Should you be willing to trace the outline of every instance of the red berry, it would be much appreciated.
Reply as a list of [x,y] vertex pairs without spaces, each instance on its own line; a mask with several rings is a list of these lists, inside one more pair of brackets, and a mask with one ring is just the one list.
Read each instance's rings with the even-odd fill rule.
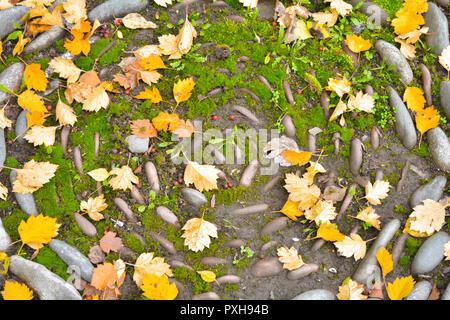
[[11,140],[9,140],[8,143],[11,144],[14,142]]
[[129,93],[131,92],[127,89],[123,92],[127,95],[131,94]]
[[216,121],[218,118],[218,116],[217,115],[213,115],[212,118],[212,120]]
[[205,8],[203,11],[203,14],[206,14],[207,12]]
[[92,300],[93,299],[92,296],[88,296],[84,299],[87,300]]
[[109,38],[109,33],[104,33],[104,38]]
[[231,120],[235,120],[235,115],[230,115],[229,119]]
[[224,187],[226,190],[228,188],[228,184],[225,184]]
[[50,104],[48,107],[47,105],[47,110],[50,111],[52,110],[52,106]]
[[272,26],[276,27],[277,26],[277,22],[275,21],[273,21],[272,24]]
[[323,51],[323,47],[321,45],[319,48],[320,53],[321,52]]
[[228,187],[232,188],[233,186],[233,185],[230,181],[228,184]]
[[174,186],[178,186],[179,185],[178,181],[174,181],[173,184]]
[[122,25],[123,23],[122,19],[118,19],[116,22],[116,25]]

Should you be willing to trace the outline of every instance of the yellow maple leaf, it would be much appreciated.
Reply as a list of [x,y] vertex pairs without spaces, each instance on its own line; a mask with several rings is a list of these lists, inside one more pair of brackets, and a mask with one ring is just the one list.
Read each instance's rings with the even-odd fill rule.
[[396,278],[393,283],[388,283],[386,287],[386,290],[390,299],[393,300],[401,300],[409,295],[413,288],[415,283],[415,281],[412,276],[407,276],[409,277]]
[[369,95],[370,94],[365,94],[361,91],[359,91],[355,96],[351,94],[350,95],[347,106],[349,111],[352,111],[356,109],[362,111],[369,113],[373,113],[373,109],[375,106],[374,100],[373,96]]
[[334,219],[337,215],[336,209],[333,205],[333,201],[329,200],[318,200],[311,209],[305,209],[305,216],[308,220],[315,221],[316,225],[323,223],[329,222],[329,221]]
[[44,216],[42,213],[37,216],[30,216],[26,221],[22,220],[18,227],[18,232],[23,243],[27,245],[36,250],[42,248],[44,244],[50,242],[54,237],[58,235],[58,230],[61,225],[56,222],[56,218],[48,217]]
[[40,96],[37,95],[34,91],[30,90],[24,90],[18,97],[17,101],[20,106],[25,110],[29,110],[32,114],[34,112],[47,113],[47,109],[42,101]]
[[125,166],[114,168],[114,169],[110,171],[109,176],[113,176],[115,175],[116,176],[109,181],[109,185],[115,190],[119,189],[124,191],[128,189],[131,190],[133,186],[133,183],[138,185],[139,181],[139,180],[137,176],[135,175],[130,167],[126,165],[123,165]]
[[41,70],[41,65],[36,63],[32,64],[30,64],[26,66],[25,71],[24,70],[25,83],[28,89],[32,89],[38,91],[45,91],[47,87],[48,81],[44,71]]
[[159,69],[166,68],[163,61],[159,55],[151,55],[146,58],[140,61],[139,60],[139,64],[144,70],[148,71],[151,71]]
[[322,223],[317,231],[317,235],[316,238],[321,238],[325,240],[326,241],[333,241],[331,242],[339,241],[337,242],[342,241],[345,239],[345,235],[344,235],[337,229],[337,225],[332,223],[326,222]]
[[177,41],[177,39],[175,35],[169,34],[170,35],[165,35],[158,37],[159,42],[159,46],[158,47],[162,54],[165,55],[169,55],[169,60],[181,58],[181,54],[178,48]]
[[174,85],[173,89],[173,93],[175,100],[178,104],[187,100],[191,97],[191,92],[193,89],[195,85],[195,83],[192,77],[182,80],[181,79]]
[[295,221],[299,220],[296,218],[304,215],[304,213],[298,209],[299,207],[299,202],[295,202],[288,199],[283,207],[280,211],[282,213],[291,219]]
[[392,256],[386,248],[382,247],[380,248],[379,248],[376,254],[376,256],[378,263],[379,263],[382,270],[383,277],[384,279],[386,275],[393,270],[393,263]]
[[220,171],[211,165],[201,165],[195,162],[189,162],[186,167],[184,174],[184,180],[186,185],[194,184],[197,190],[201,192],[204,190],[208,191],[213,189],[217,189],[217,181]]
[[321,192],[319,188],[315,185],[311,183],[308,179],[298,177],[296,174],[287,173],[285,181],[286,185],[284,187],[289,193],[289,200],[299,203],[299,209],[303,210],[307,210],[311,208],[316,202],[320,196]]
[[351,82],[344,77],[342,78],[344,79],[338,79],[330,78],[328,81],[328,85],[326,88],[327,90],[334,91],[338,96],[342,98],[343,95],[350,92],[351,88]]
[[4,290],[1,292],[3,297],[3,300],[32,300],[33,298],[33,291],[28,288],[25,284],[18,283],[18,282],[6,280],[4,287]]
[[143,278],[146,274],[151,274],[159,277],[165,274],[166,275],[172,277],[174,272],[170,269],[170,265],[166,263],[164,258],[160,257],[155,257],[153,251],[149,253],[142,253],[137,259],[134,266],[134,270],[133,279],[138,286],[142,286]]
[[153,103],[158,103],[162,101],[162,98],[159,91],[156,87],[153,87],[150,91],[150,89],[146,87],[145,89],[136,96],[133,98],[140,99],[149,100]]
[[371,42],[370,40],[366,40],[360,36],[354,35],[356,34],[350,34],[352,35],[347,35],[345,42],[351,51],[357,53],[369,50],[372,46]]
[[[15,169],[17,173],[17,178],[13,185],[13,192],[26,193],[33,192],[40,188],[45,184],[49,182],[54,175],[58,167],[59,166],[48,162],[35,162],[33,159],[25,163],[23,169]],[[23,192],[26,190],[21,190],[29,188],[31,190],[28,192]]]
[[420,140],[425,132],[432,129],[437,127],[439,125],[440,117],[436,109],[435,110],[433,106],[431,106],[424,109],[418,110],[415,117],[416,125],[416,126],[418,130],[421,134]]
[[307,180],[310,184],[313,184],[315,175],[318,173],[325,173],[326,171],[326,169],[317,161],[310,161],[310,165],[306,170],[302,177]]
[[197,272],[201,277],[203,280],[209,283],[210,282],[216,281],[216,274],[212,271],[206,270],[202,270],[204,271],[197,271]]
[[16,45],[13,50],[13,56],[19,55],[22,53],[25,46],[25,45],[31,41],[31,39],[27,38],[24,39],[24,35],[25,34],[21,33],[18,38],[17,44]]
[[423,204],[419,204],[413,208],[413,211],[410,215],[408,220],[409,224],[409,230],[414,231],[420,234],[425,234],[429,236],[436,232],[441,230],[445,223],[445,206],[436,201],[429,199],[425,199],[427,200],[423,200]]
[[186,246],[191,250],[195,252],[199,251],[203,251],[206,246],[208,249],[211,241],[210,238],[211,237],[217,238],[217,227],[213,224],[203,219],[203,218],[193,218],[187,221],[183,227],[184,233],[180,236],[185,239],[184,244]]
[[363,294],[364,288],[364,286],[351,279],[347,279],[349,280],[343,285],[339,287],[339,293],[336,295],[339,300],[367,300],[368,296]]
[[74,37],[72,40],[66,39],[64,45],[65,48],[74,56],[79,54],[82,52],[87,57],[90,51],[90,45],[88,41],[85,37],[84,33],[76,32],[72,30],[72,34]]
[[353,6],[350,4],[349,4],[342,0],[325,0],[325,2],[330,2],[330,8],[334,9],[340,15],[344,17],[350,13],[351,11],[352,13]]
[[282,247],[278,248],[277,253],[280,262],[283,263],[283,268],[288,270],[290,271],[295,270],[299,268],[303,265],[305,264],[302,259],[301,255],[298,254],[297,250],[293,247],[292,246],[289,250],[287,247]]
[[108,95],[106,91],[102,86],[98,85],[98,86],[91,88],[87,91],[88,93],[83,103],[83,107],[82,109],[87,111],[98,112],[101,108],[105,109],[108,107],[110,100]]
[[302,151],[289,150],[282,152],[282,154],[281,154],[285,159],[287,161],[293,165],[303,166],[304,164],[308,163],[312,155],[312,152]]
[[95,221],[98,221],[104,219],[104,217],[100,212],[106,209],[108,206],[105,201],[103,194],[94,198],[89,198],[88,201],[82,201],[80,204],[80,208],[81,210],[89,215],[89,217]]
[[370,206],[364,209],[365,210],[360,211],[356,217],[358,219],[368,223],[372,226],[378,230],[380,230],[380,226],[379,215],[375,213],[375,209]]
[[87,19],[86,2],[85,0],[68,0],[63,3],[65,14],[63,15],[66,20],[71,23],[76,23],[82,19]]
[[143,283],[140,287],[143,291],[143,296],[151,300],[174,300],[178,294],[178,290],[175,283],[170,284],[170,283],[166,275],[164,273],[162,276],[158,277],[152,274],[145,274],[143,278]]
[[416,13],[426,13],[428,10],[428,1],[426,0],[405,0],[403,6],[405,9],[405,10]]
[[381,199],[385,199],[388,195],[389,190],[391,186],[390,185],[388,181],[377,180],[373,185],[372,185],[370,181],[368,181],[365,187],[366,196],[365,197],[368,202],[373,205],[377,205],[381,204]]
[[414,112],[417,112],[423,108],[426,102],[423,92],[420,88],[414,87],[407,87],[404,93],[403,97],[403,101],[406,102],[408,109],[409,109]]
[[164,112],[160,112],[156,117],[152,119],[152,123],[156,130],[161,131],[161,130],[165,132],[174,130],[178,127],[180,119],[179,118],[177,114],[171,114]]
[[399,35],[404,35],[415,30],[421,28],[419,27],[425,23],[424,19],[422,15],[416,12],[407,10],[404,8],[402,8],[395,13],[396,18],[392,20],[391,24],[394,28],[394,32]]

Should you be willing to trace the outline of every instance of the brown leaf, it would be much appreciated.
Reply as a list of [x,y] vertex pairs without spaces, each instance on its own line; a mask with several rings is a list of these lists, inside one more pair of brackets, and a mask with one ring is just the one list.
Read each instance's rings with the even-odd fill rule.
[[122,239],[118,237],[116,237],[116,233],[112,232],[106,232],[102,239],[100,241],[100,246],[101,248],[105,253],[109,253],[111,251],[117,252],[121,250],[123,246]]
[[370,289],[369,297],[374,298],[378,298],[383,300],[385,299],[384,296],[382,289],[384,285],[383,282],[376,282],[371,290]]
[[428,298],[428,300],[438,300],[440,296],[440,293],[438,289],[437,290],[437,286],[436,283],[433,283],[433,286],[430,294]]
[[91,247],[89,252],[88,257],[91,262],[95,264],[101,263],[105,261],[105,255],[99,245],[96,245]]

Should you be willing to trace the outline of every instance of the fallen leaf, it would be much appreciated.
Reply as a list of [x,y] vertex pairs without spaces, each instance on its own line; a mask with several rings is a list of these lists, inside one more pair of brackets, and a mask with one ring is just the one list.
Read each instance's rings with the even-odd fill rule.
[[46,127],[42,126],[34,125],[27,132],[24,137],[24,139],[36,146],[40,145],[51,146],[55,143],[55,141],[56,129],[59,127],[54,126],[50,127]]
[[341,285],[339,288],[339,293],[336,295],[339,300],[367,300],[368,296],[363,294],[364,288],[364,286],[351,279],[349,279],[345,285]]
[[310,161],[310,166],[306,168],[306,172],[304,173],[302,177],[307,180],[310,184],[313,184],[314,182],[314,178],[317,173],[325,173],[326,171],[326,169],[317,161]]
[[332,200],[320,200],[310,209],[305,209],[305,217],[311,221],[315,221],[316,225],[323,223],[329,222],[331,220],[335,219],[337,215],[336,209],[333,204]]
[[5,186],[0,182],[0,199],[4,200],[5,201],[6,201],[8,194],[8,188]]
[[383,300],[385,299],[382,288],[383,288],[384,284],[383,282],[377,281],[374,284],[372,289],[370,290],[369,295],[370,298],[377,298]]
[[411,11],[406,10],[405,8],[402,8],[395,13],[396,18],[392,20],[391,24],[394,28],[394,32],[399,35],[404,35],[409,33],[415,30],[415,29],[419,29],[421,25],[425,23],[423,16],[419,13]]
[[393,300],[403,300],[403,298],[407,297],[412,290],[414,286],[415,282],[412,276],[407,276],[409,277],[396,278],[393,283],[388,283],[386,287],[386,290],[390,299]]
[[28,288],[25,284],[22,284],[18,282],[7,280],[6,279],[2,293],[3,300],[32,300],[33,298],[33,291]]
[[185,232],[180,236],[185,239],[184,244],[186,246],[191,250],[195,252],[202,251],[205,247],[209,248],[210,242],[210,237],[217,238],[217,229],[215,225],[207,221],[202,218],[192,218],[186,222],[182,229]]
[[427,300],[438,300],[440,296],[440,293],[438,289],[437,288],[436,282],[434,282],[433,285],[430,295],[429,295]]
[[24,40],[24,35],[23,33],[19,35],[16,45],[13,50],[13,56],[19,55],[22,53],[25,46],[27,44],[32,40],[28,38],[25,38]]
[[136,58],[143,60],[153,55],[161,55],[158,45],[146,45],[142,47],[141,47],[133,52]]
[[352,35],[347,35],[345,42],[350,50],[355,53],[358,53],[369,50],[372,46],[371,41],[363,38],[354,34],[350,34]]
[[40,214],[37,216],[31,215],[26,221],[22,220],[18,227],[18,232],[23,244],[26,244],[32,248],[37,250],[43,247],[43,245],[49,243],[52,239],[58,235],[58,230],[61,225],[56,222],[56,218],[49,217],[42,214]]
[[209,282],[213,282],[216,281],[216,274],[214,272],[206,270],[202,271],[197,271],[197,272],[201,277],[203,280],[209,283]]
[[407,44],[413,44],[417,42],[422,34],[426,34],[428,32],[429,28],[430,27],[422,27],[421,29],[417,29],[410,32],[406,34],[398,36],[399,39],[405,40]]
[[28,90],[24,90],[18,97],[17,102],[24,110],[28,110],[32,113],[34,112],[47,113],[47,109],[42,101],[40,96],[38,96],[34,91]]
[[135,120],[131,122],[131,129],[133,134],[140,138],[152,138],[157,136],[157,132],[150,121],[147,119],[141,119],[139,120]]
[[103,87],[99,86],[98,86],[91,89],[83,104],[83,110],[97,112],[101,109],[105,109],[108,107],[110,100],[108,95],[106,91]]
[[5,114],[5,107],[1,108],[3,109],[0,109],[0,128],[4,129],[7,128],[11,128],[12,124],[12,121],[7,118]]
[[41,65],[36,63],[32,64],[30,64],[26,66],[24,73],[25,83],[28,89],[33,90],[41,91],[45,91],[47,87],[48,81],[44,71],[41,70]]
[[172,278],[174,272],[170,269],[170,265],[164,262],[164,258],[160,257],[154,257],[154,252],[149,253],[142,253],[137,259],[135,263],[133,279],[139,287],[142,285],[144,275],[149,274],[155,275],[156,277],[160,277],[164,274]]
[[25,163],[23,169],[15,169],[17,173],[17,178],[13,185],[13,192],[24,193],[23,190],[19,190],[15,187],[19,184],[21,188],[29,188],[35,191],[50,181],[53,177],[59,165],[52,164],[48,162],[35,162],[33,159]]
[[431,199],[423,200],[423,204],[420,204],[414,207],[413,210],[408,219],[410,223],[409,228],[410,230],[415,231],[419,233],[423,233],[429,236],[436,232],[441,230],[445,223],[445,206]]
[[289,192],[289,200],[299,203],[299,209],[304,210],[309,210],[317,201],[321,193],[320,189],[315,185],[310,183],[308,179],[298,177],[296,174],[287,173],[285,181],[286,185],[283,187]]
[[101,248],[104,252],[108,254],[110,251],[119,252],[123,247],[122,239],[118,237],[116,237],[116,233],[108,231],[105,234],[100,240],[99,244]]
[[303,166],[304,165],[309,162],[312,155],[312,152],[302,151],[288,150],[281,153],[281,154],[287,161],[293,165]]
[[86,6],[85,0],[68,0],[64,2],[63,3],[65,13],[63,16],[68,22],[72,23],[76,23],[80,21],[82,19],[87,19],[87,15]]
[[114,267],[114,265],[106,261],[105,263],[97,265],[97,267],[93,269],[91,284],[92,286],[101,291],[103,291],[108,288],[114,287],[117,280],[117,271]]
[[184,120],[180,120],[178,126],[177,125],[176,129],[172,130],[172,133],[178,135],[178,137],[182,138],[186,138],[191,137],[194,132],[194,126],[190,120],[189,119],[185,121]]
[[444,244],[444,253],[445,259],[446,261],[450,260],[450,241]]
[[88,201],[82,201],[80,204],[80,208],[81,210],[89,215],[89,217],[95,221],[99,221],[103,219],[104,219],[104,217],[100,212],[106,209],[108,206],[105,201],[103,194],[94,198],[89,198]]
[[145,89],[136,96],[133,98],[140,99],[149,100],[153,103],[158,103],[162,101],[162,98],[159,91],[156,87],[153,87],[151,91],[147,86]]
[[165,35],[158,37],[159,43],[159,49],[163,55],[169,55],[169,60],[175,59],[179,59],[181,58],[181,54],[178,48],[177,39],[178,38],[174,35],[169,34],[171,35]]
[[352,13],[353,6],[350,4],[349,4],[342,0],[325,0],[325,2],[330,2],[330,8],[336,10],[336,12],[340,15],[344,17],[350,13],[351,11]]
[[10,8],[14,6],[9,0],[0,0],[0,10],[2,10]]
[[99,245],[96,245],[91,247],[88,255],[89,260],[94,264],[98,264],[104,262],[105,260],[105,255],[103,251]]
[[323,194],[323,199],[326,200],[330,200],[334,202],[337,202],[342,201],[345,196],[347,189],[347,187],[339,187],[331,185],[326,187],[325,188]]
[[161,130],[165,132],[174,130],[178,127],[180,120],[177,114],[171,114],[164,112],[160,112],[156,117],[152,119],[152,123],[155,128],[157,131],[161,131]]
[[391,186],[390,185],[388,181],[377,180],[373,185],[372,185],[370,181],[366,184],[365,189],[366,196],[365,197],[368,202],[373,205],[377,205],[382,204],[380,200],[385,199],[388,195],[389,190]]
[[403,96],[403,100],[411,111],[416,112],[420,111],[425,105],[426,101],[424,97],[423,91],[419,88],[415,87],[407,87],[405,91]]
[[414,45],[410,44],[405,40],[402,40],[399,35],[399,37],[396,37],[394,40],[401,45],[400,50],[401,54],[407,59],[411,60],[415,58],[416,54],[416,48]]
[[380,247],[377,252],[376,255],[377,260],[382,270],[383,278],[385,278],[387,274],[391,272],[393,269],[393,261],[392,256],[386,248],[382,247]]
[[428,2],[425,0],[405,0],[403,6],[407,11],[418,13],[426,13],[428,10]]
[[365,94],[361,91],[359,91],[356,96],[350,95],[347,105],[349,111],[352,111],[356,109],[369,113],[373,113],[373,109],[375,106],[374,97],[368,94]]
[[239,2],[243,4],[244,7],[255,8],[257,7],[258,1],[259,0],[239,0]]
[[150,21],[147,21],[143,16],[138,13],[129,13],[124,17],[122,18],[123,24],[126,27],[130,29],[142,29],[157,28],[156,24]]
[[344,77],[343,79],[338,79],[330,78],[328,81],[328,85],[326,88],[327,90],[334,91],[338,96],[342,98],[343,95],[350,92],[351,88],[351,82]]
[[326,10],[325,12],[319,12],[310,14],[313,18],[318,24],[325,25],[325,24],[331,27],[335,25],[337,21],[339,15],[337,11],[334,9],[329,10],[331,11]]
[[325,222],[326,223],[322,223],[317,231],[317,235],[316,238],[320,238],[326,241],[330,241],[335,242],[335,241],[339,242],[344,240],[346,236],[342,234],[338,229],[336,224]]
[[154,0],[154,2],[161,6],[166,7],[167,7],[167,4],[172,4],[172,0]]
[[95,180],[99,182],[101,182],[105,180],[109,177],[109,172],[104,168],[99,168],[86,173],[90,176]]
[[211,165],[201,165],[195,162],[191,162],[189,161],[186,167],[184,174],[184,181],[187,186],[194,184],[195,188],[201,192],[204,190],[208,191],[213,189],[217,189],[217,181],[220,171]]
[[352,233],[349,238],[347,235],[344,240],[338,242],[334,242],[334,244],[337,248],[340,254],[346,257],[354,257],[355,261],[364,258],[366,251],[366,243],[358,234]]
[[55,110],[56,118],[59,121],[60,125],[68,125],[73,126],[77,120],[77,116],[75,114],[73,109],[68,105],[63,102],[59,99]]
[[372,226],[378,230],[380,230],[380,226],[379,215],[375,213],[375,209],[370,206],[360,211],[356,217],[358,219],[368,223]]
[[68,84],[76,82],[79,78],[82,70],[76,66],[72,60],[64,58],[61,58],[57,57],[57,58],[52,59],[49,64],[59,76],[65,79],[67,79]]
[[299,220],[296,218],[304,215],[304,213],[298,209],[299,207],[299,202],[295,202],[288,199],[283,207],[280,211],[282,213],[291,219],[295,221]]
[[432,106],[417,111],[415,118],[416,124],[416,126],[422,137],[424,133],[438,126],[440,121],[440,117],[436,109]]
[[109,176],[117,176],[109,180],[109,185],[115,190],[122,190],[124,191],[128,189],[131,190],[133,186],[133,183],[138,185],[139,181],[139,180],[137,176],[135,175],[130,167],[126,165],[123,165],[125,166],[114,168],[114,169],[110,171]]
[[332,114],[329,119],[330,122],[334,120],[338,117],[344,114],[348,109],[348,107],[346,103],[342,100],[340,100],[338,104],[336,106]]
[[187,100],[191,97],[192,93],[190,92],[194,89],[195,83],[192,77],[186,79],[182,80],[181,79],[175,84],[173,88],[173,92],[174,98],[177,103],[178,104]]
[[178,290],[175,283],[170,284],[170,283],[166,275],[164,274],[159,277],[152,274],[145,274],[143,278],[142,284],[140,287],[143,291],[143,295],[147,298],[151,300],[174,300],[178,294]]
[[26,113],[27,125],[27,130],[33,126],[37,125],[38,126],[43,126],[44,122],[45,122],[47,117],[50,116],[50,113],[43,113],[35,111],[31,113],[29,112]]
[[305,264],[302,259],[301,255],[298,254],[297,250],[293,247],[292,246],[289,250],[287,247],[282,247],[278,248],[277,253],[280,262],[283,263],[283,268],[288,270],[290,271],[295,270],[299,268],[303,265]]
[[450,71],[450,45],[448,45],[441,53],[441,54],[439,57],[439,62],[449,73]]

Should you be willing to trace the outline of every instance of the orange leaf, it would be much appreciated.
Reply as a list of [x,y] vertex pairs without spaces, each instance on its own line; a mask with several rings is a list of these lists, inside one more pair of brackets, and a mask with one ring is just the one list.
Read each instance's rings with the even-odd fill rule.
[[344,240],[346,236],[342,234],[337,228],[336,224],[328,223],[330,222],[326,222],[321,224],[317,232],[317,234],[316,238],[321,238],[327,241],[331,241],[333,242],[337,241],[339,242]]
[[33,89],[39,91],[45,91],[47,87],[48,81],[46,77],[45,72],[41,70],[41,66],[42,65],[34,63],[36,64],[31,64],[26,66],[24,73],[25,81],[25,83],[28,89]]
[[100,265],[93,269],[91,285],[97,289],[101,291],[105,290],[108,287],[112,287],[117,279],[117,271],[112,264],[106,262]]
[[189,99],[192,93],[191,92],[195,85],[194,79],[190,78],[186,78],[188,79],[180,80],[174,85],[173,90],[173,94],[175,99],[177,103],[178,104],[185,101]]
[[123,246],[122,239],[118,237],[116,237],[116,233],[112,232],[106,232],[104,236],[100,240],[100,246],[102,250],[106,253],[108,253],[111,251],[118,252]]
[[354,34],[350,34],[352,35],[347,35],[345,41],[350,50],[356,53],[369,50],[372,46],[370,40],[366,40],[363,38]]
[[161,131],[161,130],[165,132],[174,130],[178,127],[180,120],[177,114],[171,114],[164,112],[160,112],[158,116],[152,119],[152,122],[157,131]]
[[140,99],[144,99],[149,100],[153,103],[158,103],[162,101],[162,98],[159,91],[156,87],[153,87],[151,91],[147,86],[145,89],[136,96],[133,98]]
[[386,248],[382,247],[377,251],[376,257],[381,267],[383,275],[384,279],[386,275],[393,270],[393,261],[392,256]]
[[141,119],[139,120],[135,120],[131,122],[131,129],[133,134],[140,138],[150,138],[155,137],[157,136],[157,132],[153,125],[152,124],[148,119]]
[[429,130],[434,128],[438,126],[439,125],[440,117],[437,113],[437,110],[432,107],[434,106],[429,107],[421,110],[417,112],[415,119],[416,121],[416,126],[419,131],[422,135]]
[[289,150],[282,152],[282,156],[290,163],[293,165],[297,165],[302,166],[309,162],[310,158],[311,158],[312,152],[300,151],[298,152],[294,150]]
[[291,219],[295,221],[297,221],[297,217],[303,216],[305,214],[297,208],[299,208],[299,202],[295,202],[288,199],[283,208],[279,211],[284,214]]

